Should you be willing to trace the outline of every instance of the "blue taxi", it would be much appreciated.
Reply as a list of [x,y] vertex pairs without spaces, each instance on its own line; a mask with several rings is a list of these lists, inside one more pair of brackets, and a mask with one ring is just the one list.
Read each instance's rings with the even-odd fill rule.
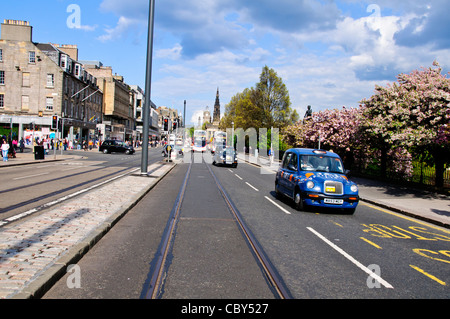
[[276,175],[275,184],[275,191],[277,195],[284,195],[292,199],[297,210],[304,210],[305,206],[309,206],[322,207],[336,209],[336,208],[343,209],[349,213],[353,214],[359,202],[359,195],[357,185],[349,180],[346,175],[341,158],[335,153],[323,150],[316,149],[294,148],[286,151],[283,157],[281,165]]

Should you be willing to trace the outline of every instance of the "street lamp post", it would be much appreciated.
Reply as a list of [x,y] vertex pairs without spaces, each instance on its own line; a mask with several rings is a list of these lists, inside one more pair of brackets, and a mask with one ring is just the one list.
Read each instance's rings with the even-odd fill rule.
[[153,44],[154,17],[155,0],[150,0],[149,5],[148,37],[147,52],[147,64],[146,75],[145,100],[143,112],[143,143],[142,147],[141,170],[141,175],[148,175],[148,154],[149,132],[149,118],[151,103],[151,84],[152,66]]

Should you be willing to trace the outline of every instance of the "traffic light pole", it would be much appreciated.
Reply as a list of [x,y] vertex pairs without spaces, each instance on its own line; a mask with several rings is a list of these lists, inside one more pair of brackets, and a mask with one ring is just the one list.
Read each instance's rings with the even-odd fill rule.
[[57,141],[59,134],[59,125],[57,125],[57,131],[53,145],[54,149],[54,158],[56,161],[56,155],[57,145]]
[[147,60],[146,79],[145,96],[145,100],[143,114],[143,142],[142,146],[141,169],[141,176],[148,176],[148,155],[149,133],[149,119],[151,103],[151,84],[152,66],[153,44],[154,17],[155,0],[150,0],[149,7],[148,35],[147,52]]

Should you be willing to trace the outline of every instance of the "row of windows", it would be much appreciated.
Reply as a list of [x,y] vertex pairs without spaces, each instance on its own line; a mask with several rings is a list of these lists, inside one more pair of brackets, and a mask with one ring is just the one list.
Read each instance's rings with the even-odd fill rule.
[[[34,51],[29,51],[28,54],[28,62],[31,64],[35,64],[36,62],[36,52]],[[3,49],[0,49],[0,62],[3,62]]]
[[[63,104],[63,112],[66,116],[71,117],[78,118],[79,114],[81,119],[84,119],[86,110],[88,114],[96,114],[95,111],[88,108],[73,104],[72,102],[65,100]],[[54,97],[46,97],[46,111],[53,111],[54,107]],[[29,104],[30,100],[29,96],[24,95],[22,98],[22,110],[29,110]],[[0,109],[3,109],[5,106],[5,96],[2,92],[0,95]]]
[[[101,99],[99,95],[96,94],[89,96],[91,94],[89,90],[84,90],[80,92],[80,86],[72,81],[70,93],[71,97],[76,93],[79,92],[79,96],[82,100],[83,98],[88,97],[89,102],[93,102],[97,104],[101,104]],[[47,74],[46,83],[46,88],[55,88],[55,74]],[[31,74],[28,72],[22,72],[22,87],[30,87],[30,78]],[[0,71],[0,85],[5,85],[5,71]],[[69,94],[68,78],[66,76],[65,81],[65,92],[63,93]]]
[[[75,118],[79,118],[79,114],[81,119],[85,119],[85,109],[89,113],[93,114],[97,114],[97,112],[87,107],[72,103],[71,101],[64,100],[62,112],[68,117]],[[46,104],[45,111],[53,112],[54,108],[54,97],[46,97]],[[29,109],[30,97],[25,95],[22,98],[22,106],[21,104],[22,111],[28,111]],[[0,109],[5,109],[5,96],[2,92],[0,95]]]
[[[46,111],[53,111],[54,99],[53,97],[47,97],[46,100]],[[28,110],[29,108],[29,100],[30,102],[29,96],[25,95],[23,96],[22,97],[22,110]],[[5,95],[4,93],[0,93],[0,109],[3,109],[5,106]]]
[[[28,72],[23,72],[22,75],[22,86],[25,87],[30,87],[30,73]],[[53,88],[55,85],[55,75],[53,74],[47,74],[46,85],[48,87]],[[5,85],[6,83],[5,71],[1,70],[0,71],[0,85]]]

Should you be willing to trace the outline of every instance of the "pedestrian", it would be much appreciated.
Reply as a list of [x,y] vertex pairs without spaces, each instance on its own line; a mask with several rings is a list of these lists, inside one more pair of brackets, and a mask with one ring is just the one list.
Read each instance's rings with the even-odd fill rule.
[[23,137],[22,137],[19,143],[20,152],[23,153],[24,148],[25,144]]
[[2,151],[3,161],[8,161],[8,152],[10,147],[6,140],[3,140],[3,143],[1,147]]

